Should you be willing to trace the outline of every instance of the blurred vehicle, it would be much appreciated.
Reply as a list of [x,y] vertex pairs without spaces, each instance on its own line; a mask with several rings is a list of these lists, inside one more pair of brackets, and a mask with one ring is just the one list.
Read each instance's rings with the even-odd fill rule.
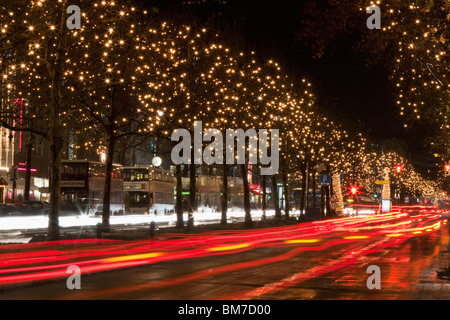
[[[123,167],[124,177],[123,185],[125,208],[125,212],[135,214],[145,214],[164,215],[174,211],[174,180],[173,175],[170,171],[159,168],[149,167]],[[199,187],[200,191],[204,189]]]
[[48,202],[40,201],[24,201],[20,210],[23,215],[44,215],[48,214],[49,209],[49,205]]
[[438,209],[450,209],[450,200],[439,200],[438,203]]
[[80,198],[75,200],[71,203],[65,203],[61,204],[60,209],[60,215],[86,215],[93,214],[98,205],[101,204],[101,199],[95,198]]
[[0,216],[20,215],[21,215],[21,213],[19,209],[14,205],[10,204],[0,204]]
[[[61,177],[61,188],[60,207],[62,212],[66,215],[92,215],[101,214],[101,207],[104,189],[106,167],[105,163],[83,160],[62,160]],[[111,183],[110,206],[111,216],[125,211],[123,184],[123,167],[118,164],[113,164],[111,176]]]

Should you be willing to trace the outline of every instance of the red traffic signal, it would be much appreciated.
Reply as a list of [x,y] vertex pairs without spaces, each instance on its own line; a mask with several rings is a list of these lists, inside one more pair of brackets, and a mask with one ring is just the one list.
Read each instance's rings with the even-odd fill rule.
[[397,165],[395,168],[397,174],[400,174],[401,173],[403,168],[402,167],[401,165]]
[[352,185],[346,189],[348,189],[348,194],[352,194],[350,195],[355,196],[360,192],[360,187],[356,185]]
[[446,164],[448,165],[445,165],[445,172],[448,173],[450,172],[450,164]]

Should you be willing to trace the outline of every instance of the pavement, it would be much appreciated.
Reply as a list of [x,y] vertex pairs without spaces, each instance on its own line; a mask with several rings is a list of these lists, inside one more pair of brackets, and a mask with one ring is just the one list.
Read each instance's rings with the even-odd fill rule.
[[[47,233],[48,223],[48,216],[40,215],[34,215],[30,216],[12,216],[0,217],[0,244],[17,243],[26,243],[34,239],[44,239]],[[149,232],[149,228],[151,222],[155,222],[156,227],[160,229],[173,228],[176,224],[177,218],[176,214],[158,215],[148,215],[124,214],[126,215],[110,216],[111,231],[116,234],[124,233],[125,239],[129,234],[136,233]],[[74,235],[78,237],[96,237],[96,225],[102,221],[102,216],[72,215],[59,217],[60,234],[62,238],[73,237]],[[213,224],[219,224],[221,220],[221,213],[215,212],[196,212],[194,215],[194,226],[203,226]],[[244,221],[245,213],[242,211],[229,211],[227,217],[228,224],[236,224]],[[261,221],[262,211],[252,210],[252,219],[255,221]],[[267,219],[272,219],[275,214],[274,210],[267,210],[266,215]],[[292,211],[290,216],[295,218],[299,216],[299,212]],[[187,223],[188,215],[184,214],[182,219]]]

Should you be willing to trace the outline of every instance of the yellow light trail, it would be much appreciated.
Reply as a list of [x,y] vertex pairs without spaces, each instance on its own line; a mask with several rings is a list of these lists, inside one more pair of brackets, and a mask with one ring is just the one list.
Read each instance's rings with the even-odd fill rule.
[[120,256],[116,257],[108,258],[103,261],[103,263],[111,263],[127,261],[138,260],[153,258],[161,256],[165,254],[164,252],[152,252],[154,253],[149,253],[134,255]]
[[342,238],[345,240],[353,240],[362,239],[366,239],[370,237],[368,236],[350,236]]
[[385,236],[390,237],[395,237],[402,236],[405,234],[401,233],[396,233],[392,234],[388,234]]
[[315,243],[320,241],[320,239],[296,239],[292,240],[286,240],[285,243],[292,244],[310,243]]
[[248,247],[251,245],[248,243],[243,243],[245,244],[241,244],[229,246],[217,247],[209,248],[208,251],[214,251],[212,252],[220,251],[235,250]]

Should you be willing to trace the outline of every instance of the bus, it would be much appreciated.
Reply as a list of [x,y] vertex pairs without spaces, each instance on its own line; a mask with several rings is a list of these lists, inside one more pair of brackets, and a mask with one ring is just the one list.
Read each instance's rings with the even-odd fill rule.
[[145,214],[164,215],[174,212],[174,178],[172,172],[160,168],[150,167],[124,167],[124,180],[123,184],[125,207],[125,212],[133,214]]
[[[105,176],[105,163],[85,160],[62,160],[61,165],[61,173],[60,208],[61,214],[101,215],[103,207],[103,200]],[[125,210],[123,191],[123,166],[117,164],[113,164],[111,187],[110,208],[110,215],[116,215],[123,214]]]

